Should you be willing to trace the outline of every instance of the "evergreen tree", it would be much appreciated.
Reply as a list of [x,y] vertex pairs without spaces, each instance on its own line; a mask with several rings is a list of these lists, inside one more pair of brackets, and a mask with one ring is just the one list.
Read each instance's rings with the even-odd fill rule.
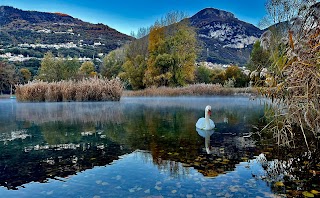
[[209,83],[211,82],[211,78],[213,70],[206,67],[202,65],[200,65],[200,66],[196,68],[196,73],[195,71],[196,78],[196,82],[199,83]]
[[256,41],[253,46],[252,53],[251,51],[250,59],[247,65],[247,68],[251,71],[258,70],[256,71],[261,71],[262,68],[266,68],[270,67],[271,64],[270,59],[270,54],[266,49],[265,51],[261,45],[260,41]]
[[67,58],[67,60],[63,61],[62,66],[61,73],[62,71],[62,78],[63,80],[67,80],[76,78],[77,74],[78,71],[81,65],[78,59],[76,58]]
[[101,74],[106,77],[110,79],[118,76],[120,73],[122,69],[122,65],[124,64],[125,58],[125,53],[124,48],[119,49],[115,50],[114,50],[110,52],[107,56],[104,57],[103,62],[101,68]]
[[128,60],[124,63],[123,68],[125,72],[121,73],[120,77],[123,79],[127,79],[129,84],[131,85],[132,89],[136,90],[137,89],[141,89],[145,88],[144,83],[143,85],[143,80],[145,72],[147,65],[147,63],[142,55],[137,55],[134,60]]
[[[125,46],[125,62],[122,67],[123,71],[119,74],[120,78],[128,83],[131,88],[136,89],[141,89],[145,88],[145,84],[143,80],[144,78],[147,66],[147,57],[149,56],[148,47],[148,37],[144,36],[141,38],[136,40]],[[138,32],[138,34],[142,36],[144,34]]]
[[15,71],[15,67],[12,65],[5,62],[0,62],[0,94],[5,93],[10,93],[11,86],[15,85],[18,81]]
[[41,62],[41,67],[40,65],[39,73],[37,78],[41,80],[50,82],[54,81],[58,81],[61,80],[61,66],[59,62],[55,60],[55,58],[52,53],[53,52],[49,52],[45,54],[44,57]]

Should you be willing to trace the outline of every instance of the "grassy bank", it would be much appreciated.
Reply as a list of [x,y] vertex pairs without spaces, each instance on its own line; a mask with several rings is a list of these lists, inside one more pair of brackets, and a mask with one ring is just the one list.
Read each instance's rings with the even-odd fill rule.
[[47,101],[48,102],[71,101],[119,101],[123,90],[123,86],[120,80],[116,79],[109,80],[105,79],[93,78],[85,79],[79,81],[67,81],[51,82],[51,83],[40,81],[34,81],[24,85],[16,85],[16,96],[18,101],[41,102]]
[[220,85],[214,84],[192,84],[194,85],[189,85],[184,87],[180,87],[174,88],[169,87],[149,88],[143,90],[131,91],[124,91],[123,96],[133,97],[142,96],[195,96],[216,95],[227,95],[248,94],[256,95],[257,93],[256,89],[252,88],[226,88]]

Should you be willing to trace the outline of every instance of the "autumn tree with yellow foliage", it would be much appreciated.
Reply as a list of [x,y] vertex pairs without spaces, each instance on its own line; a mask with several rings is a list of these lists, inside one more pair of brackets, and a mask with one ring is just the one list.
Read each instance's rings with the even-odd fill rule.
[[147,66],[148,50],[148,38],[147,34],[149,33],[148,29],[144,28],[140,28],[137,35],[138,35],[138,39],[125,46],[125,61],[122,67],[122,71],[119,75],[120,78],[124,81],[127,86],[127,88],[131,88],[135,90],[145,88],[146,86],[143,82],[144,77]]
[[85,77],[93,77],[97,75],[97,73],[93,70],[95,70],[94,63],[91,61],[85,61],[85,63],[84,61],[79,69],[79,73]]
[[154,86],[182,86],[193,81],[194,79],[196,52],[196,43],[197,43],[195,30],[190,25],[188,19],[184,19],[179,22],[180,18],[179,16],[185,16],[178,13],[170,13],[160,22],[156,22],[154,26],[151,29],[149,36],[148,52],[149,52],[147,67],[144,77],[144,82],[147,87]]

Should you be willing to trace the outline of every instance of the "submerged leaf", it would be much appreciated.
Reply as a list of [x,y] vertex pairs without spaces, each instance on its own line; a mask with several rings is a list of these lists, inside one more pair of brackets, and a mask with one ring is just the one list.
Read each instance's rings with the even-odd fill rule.
[[320,192],[316,190],[311,190],[311,193],[316,195],[320,194]]
[[283,182],[279,181],[275,183],[275,186],[280,187],[281,187],[285,186]]
[[311,193],[307,191],[305,191],[301,193],[306,197],[314,197],[314,194]]
[[248,161],[248,158],[246,157],[242,157],[241,160],[244,161]]

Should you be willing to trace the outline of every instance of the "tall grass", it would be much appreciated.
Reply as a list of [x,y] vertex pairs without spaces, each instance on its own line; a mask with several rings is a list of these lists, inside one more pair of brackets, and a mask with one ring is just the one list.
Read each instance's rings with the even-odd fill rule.
[[297,147],[301,140],[305,141],[306,148],[310,151],[319,145],[320,135],[320,42],[320,11],[319,13],[320,3],[316,3],[307,9],[304,16],[292,20],[288,33],[284,34],[282,39],[274,39],[279,37],[271,32],[265,40],[265,44],[271,52],[272,68],[270,75],[274,85],[275,86],[263,92],[261,92],[273,100],[273,104],[276,108],[270,117],[270,122],[263,130],[268,131],[272,131],[279,145]]
[[123,90],[123,86],[120,80],[116,79],[109,80],[105,78],[90,78],[86,79],[83,79],[79,81],[71,81],[73,80],[65,81],[54,82],[32,81],[27,84],[23,85],[16,85],[16,96],[18,101],[42,102],[46,101],[49,102],[72,101],[119,101]]
[[250,88],[226,88],[219,84],[193,84],[183,87],[178,87],[174,88],[168,87],[163,87],[155,88],[157,87],[148,88],[143,90],[131,91],[124,91],[123,95],[132,97],[137,96],[190,96],[194,96],[215,95],[225,95],[246,94],[257,94],[257,93],[256,89]]

